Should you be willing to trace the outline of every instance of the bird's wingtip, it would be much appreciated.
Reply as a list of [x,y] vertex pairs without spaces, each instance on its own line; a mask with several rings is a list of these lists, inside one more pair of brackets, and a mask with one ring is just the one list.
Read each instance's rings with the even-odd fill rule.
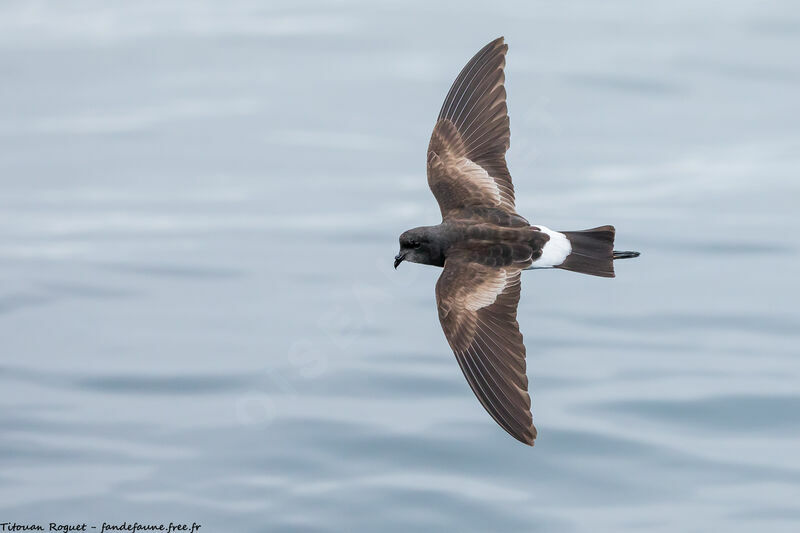
[[531,425],[528,431],[522,434],[512,434],[518,441],[527,446],[534,447],[538,432],[535,426]]

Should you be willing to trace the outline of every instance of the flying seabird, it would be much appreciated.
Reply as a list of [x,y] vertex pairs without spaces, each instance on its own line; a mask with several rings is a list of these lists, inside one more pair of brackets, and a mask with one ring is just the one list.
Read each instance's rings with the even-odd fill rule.
[[636,257],[640,253],[613,251],[615,227],[608,225],[581,231],[555,231],[541,225],[532,225],[516,212],[514,189],[505,158],[510,138],[504,81],[505,54],[508,48],[501,36],[485,46],[467,63],[455,80],[444,101],[432,134],[427,153],[428,184],[440,207],[443,222],[435,226],[423,226],[406,231],[399,236],[400,250],[394,261],[395,268],[404,261],[444,267],[436,286],[436,298],[440,322],[448,342],[469,385],[485,409],[500,426],[517,440],[532,446],[537,434],[532,418],[525,359],[526,351],[516,318],[520,292],[521,270],[555,268],[604,277],[614,277],[613,260]]

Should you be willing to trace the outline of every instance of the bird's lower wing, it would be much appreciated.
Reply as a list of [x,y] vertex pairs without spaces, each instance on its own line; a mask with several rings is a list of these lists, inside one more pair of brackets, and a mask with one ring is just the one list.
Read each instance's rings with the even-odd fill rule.
[[439,318],[446,337],[471,388],[485,409],[504,430],[523,443],[532,445],[537,434],[532,419],[526,372],[525,348],[516,317],[520,293],[520,270],[516,268],[492,268],[452,257],[447,259],[443,272],[437,283],[436,292]]

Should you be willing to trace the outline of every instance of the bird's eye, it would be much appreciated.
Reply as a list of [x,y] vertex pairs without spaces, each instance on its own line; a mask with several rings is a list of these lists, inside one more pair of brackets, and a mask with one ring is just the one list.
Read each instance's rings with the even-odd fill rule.
[[421,243],[416,241],[412,241],[411,243],[410,241],[410,247],[415,249],[420,247],[421,245]]

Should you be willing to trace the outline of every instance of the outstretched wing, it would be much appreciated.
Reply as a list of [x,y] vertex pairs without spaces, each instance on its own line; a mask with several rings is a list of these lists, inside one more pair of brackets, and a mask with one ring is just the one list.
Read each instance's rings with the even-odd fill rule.
[[440,206],[443,218],[453,211],[466,207],[494,207],[516,215],[513,184],[504,157],[511,141],[504,83],[505,54],[508,48],[502,37],[488,44],[471,59],[456,78],[443,104],[429,144],[427,164],[428,183]]
[[525,357],[526,351],[516,318],[517,308],[520,296],[520,270],[516,268],[493,268],[462,260],[457,256],[446,259],[443,272],[437,283],[436,292],[439,318],[446,337],[471,388],[483,406],[500,426],[517,440],[532,446],[537,433],[531,416]]

